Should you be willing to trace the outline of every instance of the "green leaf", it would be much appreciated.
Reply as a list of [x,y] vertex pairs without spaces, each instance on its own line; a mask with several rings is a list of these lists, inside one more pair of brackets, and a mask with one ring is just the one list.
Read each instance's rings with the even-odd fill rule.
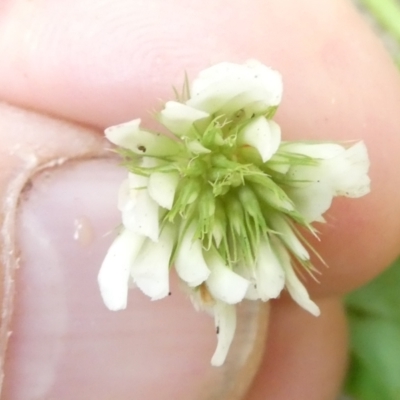
[[389,269],[368,285],[349,295],[346,301],[347,310],[349,321],[351,340],[351,361],[345,389],[357,399],[362,400],[395,400],[400,399],[400,258]]
[[[353,389],[361,390],[361,393],[355,393],[361,399],[368,399],[391,400],[400,399],[400,328],[398,323],[390,320],[365,317],[353,316],[350,323],[352,353],[354,358],[358,360],[359,364],[358,369],[352,373],[359,379],[354,380],[349,386],[353,385]],[[371,392],[378,392],[379,396],[371,397]]]
[[363,314],[367,316],[385,318],[396,320],[399,324],[400,328],[400,257],[393,265],[376,279],[368,285],[359,290],[354,292],[348,296],[346,302],[349,312],[357,314]]
[[374,400],[383,398],[384,399],[389,397],[384,386],[377,381],[373,372],[368,369],[363,368],[363,364],[353,353],[352,355],[349,371],[347,378],[346,387],[348,393],[352,395],[351,399],[364,400]]

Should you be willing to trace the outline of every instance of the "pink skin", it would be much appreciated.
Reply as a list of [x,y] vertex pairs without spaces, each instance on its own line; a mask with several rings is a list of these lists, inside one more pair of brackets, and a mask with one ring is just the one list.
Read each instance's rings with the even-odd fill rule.
[[[247,399],[335,399],[346,364],[346,330],[339,299],[340,295],[366,282],[382,270],[398,254],[400,178],[396,168],[400,145],[399,127],[400,83],[397,72],[377,41],[346,2],[307,0],[295,2],[287,0],[257,1],[192,1],[186,5],[177,0],[145,2],[123,1],[38,1],[6,0],[0,6],[0,98],[16,105],[92,127],[99,132],[108,125],[139,117],[148,123],[149,112],[160,107],[161,101],[171,98],[171,85],[180,86],[184,69],[192,78],[200,69],[220,61],[242,61],[255,58],[279,70],[284,76],[284,99],[277,115],[285,139],[365,140],[371,157],[372,193],[364,198],[355,200],[338,199],[327,215],[328,224],[320,227],[323,240],[318,249],[329,265],[329,269],[322,268],[321,284],[308,283],[324,314],[316,320],[286,300],[273,302],[267,353]],[[76,167],[68,164],[52,174],[49,182],[39,175],[21,207],[18,232],[23,262],[17,278],[17,292],[11,338],[5,366],[4,398],[23,399],[30,398],[86,398],[195,399],[206,383],[216,386],[227,384],[206,368],[201,360],[213,349],[213,338],[209,339],[210,319],[192,313],[185,298],[174,289],[174,296],[162,303],[149,303],[136,291],[131,291],[128,311],[113,315],[102,307],[93,278],[110,238],[102,239],[102,234],[115,226],[118,217],[113,206],[115,189],[122,174],[106,161],[98,161]],[[68,140],[68,134],[60,134],[44,120],[33,127],[22,116],[17,129],[23,126],[43,144],[45,133],[62,147]],[[93,226],[93,240],[89,240],[90,253],[73,239],[73,220],[86,216]],[[41,274],[47,263],[59,265],[58,272]],[[2,142],[3,150],[10,148],[14,136],[11,128],[8,139]],[[27,393],[22,390],[27,381],[33,388]],[[2,161],[6,168],[12,158]]]

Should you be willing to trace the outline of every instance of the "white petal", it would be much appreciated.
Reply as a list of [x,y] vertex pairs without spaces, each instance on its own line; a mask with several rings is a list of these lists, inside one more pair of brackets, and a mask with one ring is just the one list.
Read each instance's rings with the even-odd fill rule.
[[[321,154],[315,151],[315,157],[319,154],[326,158],[320,160],[317,165],[297,165],[290,168],[287,174],[290,181],[286,183],[291,187],[295,187],[307,189],[310,187],[310,191],[319,192],[321,198],[325,197],[327,203],[329,196],[361,197],[370,191],[370,179],[367,174],[369,167],[369,161],[367,151],[364,143],[360,142],[346,150],[339,145],[329,144],[325,145],[325,150],[321,150]],[[308,147],[320,148],[323,149],[323,145],[308,145]],[[326,190],[329,195],[323,195],[322,190]],[[286,149],[286,145],[282,147]],[[307,197],[304,193],[303,197]]]
[[262,116],[255,118],[240,131],[238,138],[238,142],[241,144],[246,144],[252,146],[257,149],[263,161],[264,162],[268,161],[276,151],[279,146],[280,140],[280,130],[278,124],[270,124],[268,120],[265,117]]
[[[250,118],[255,115],[264,115],[268,110],[278,100],[275,98],[271,100],[263,87],[259,86],[249,87],[241,87],[240,85],[236,88],[242,90],[235,95],[228,101],[226,101],[218,111],[219,114],[226,115],[240,116],[242,112],[246,118]],[[237,82],[230,82],[227,84],[237,85]],[[239,115],[235,114],[239,111]]]
[[292,153],[304,155],[311,158],[320,159],[330,159],[344,153],[345,149],[341,145],[332,143],[316,143],[294,142],[289,142],[284,144],[281,148],[282,151]]
[[265,239],[260,242],[259,251],[256,263],[256,268],[257,290],[262,301],[267,301],[272,298],[277,298],[284,287],[285,283],[285,276],[280,261],[274,252],[269,242]]
[[332,184],[336,194],[348,197],[361,197],[370,192],[370,178],[367,176],[370,164],[366,147],[363,142],[359,142],[345,151],[343,155],[325,163],[328,169],[329,167]]
[[108,140],[121,147],[128,149],[137,154],[153,156],[166,156],[176,154],[179,152],[179,144],[171,139],[162,134],[149,132],[141,129],[139,127],[141,120],[136,118],[135,120],[118,125],[110,127],[105,130],[105,134]]
[[309,260],[310,258],[309,254],[295,234],[289,224],[285,220],[285,219],[276,214],[275,215],[271,215],[269,220],[272,228],[279,234],[279,238],[283,241],[296,256],[303,260]]
[[118,195],[118,208],[121,212],[123,210],[129,200],[130,194],[129,179],[125,179],[121,184],[119,188]]
[[235,267],[235,272],[250,282],[248,287],[244,298],[250,300],[257,300],[261,298],[257,289],[257,283],[255,275],[256,275],[253,266],[245,265],[243,264],[239,264],[239,265]]
[[213,250],[207,253],[206,258],[207,264],[212,272],[206,282],[208,288],[211,294],[215,299],[220,300],[229,304],[234,304],[242,301],[247,291],[250,282],[227,267],[221,257],[217,252]]
[[273,245],[277,253],[280,260],[285,273],[285,285],[291,296],[295,302],[296,302],[303,308],[315,316],[319,316],[320,312],[319,308],[310,298],[308,293],[306,289],[296,275],[291,264],[290,256],[285,248],[276,240]]
[[109,128],[105,129],[105,135],[108,140],[118,146],[126,148],[129,148],[131,139],[130,136],[132,132],[136,135],[140,131],[140,127],[141,119],[136,119],[125,123],[109,127]]
[[158,241],[159,229],[159,206],[150,196],[147,189],[134,189],[130,191],[130,198],[126,203],[122,211],[122,221],[124,226],[132,232],[148,237],[154,241]]
[[193,125],[196,123],[206,127],[210,120],[210,115],[206,112],[202,111],[181,103],[174,101],[170,101],[165,104],[165,108],[160,112],[159,117],[160,122],[176,135],[181,137],[184,136],[190,137],[194,136]]
[[268,163],[268,168],[269,168],[284,175],[285,174],[289,171],[291,165],[287,158],[278,153],[275,153]]
[[98,276],[98,281],[102,297],[105,304],[110,310],[118,310],[126,308],[127,300],[128,285],[131,267],[144,241],[144,237],[135,234],[125,229],[114,241],[109,249],[100,269]]
[[325,166],[323,161],[318,163],[315,165],[294,165],[290,167],[287,173],[288,182],[285,182],[291,187],[307,188],[310,185],[316,182],[322,182],[327,184],[331,187],[329,172]]
[[307,291],[305,287],[298,278],[290,264],[285,264],[286,287],[294,301],[296,302],[303,308],[315,316],[320,316],[320,310],[318,306],[311,300]]
[[132,173],[128,173],[128,179],[130,192],[133,189],[142,189],[147,187],[149,178],[141,175],[139,175]]
[[279,125],[274,121],[272,120],[268,120],[268,121],[270,128],[270,132],[271,138],[270,136],[271,144],[271,154],[275,154],[279,147],[281,142],[281,129]]
[[306,222],[312,222],[316,221],[320,222],[324,221],[322,215],[329,209],[332,203],[333,195],[331,187],[325,182],[320,181],[302,188],[287,188],[286,192],[295,205],[296,210],[303,216]]
[[279,104],[282,96],[282,81],[279,73],[254,60],[252,60],[243,65],[224,62],[213,66],[201,72],[196,80],[192,83],[191,98],[187,102],[188,105],[212,114],[216,113],[228,115],[232,115],[239,110],[243,109],[248,116],[254,113],[261,114],[267,111],[269,107],[274,106]]
[[257,284],[254,280],[254,282],[250,282],[250,284],[247,290],[244,298],[248,300],[250,300],[254,301],[260,299],[260,295],[258,290],[257,289]]
[[214,309],[215,325],[217,329],[218,335],[217,333],[218,340],[217,347],[211,360],[211,364],[214,366],[220,366],[224,363],[234,336],[236,328],[236,313],[235,306],[229,305],[222,302],[216,302]]
[[175,236],[175,231],[171,226],[166,225],[163,230],[157,243],[149,240],[146,240],[137,257],[131,270],[132,277],[137,286],[148,296],[153,300],[157,300],[167,296],[169,293],[169,263]]
[[159,172],[151,173],[148,184],[148,188],[149,194],[153,200],[157,202],[159,206],[171,210],[173,203],[175,194],[179,181],[179,173],[175,172],[165,173]]
[[203,257],[202,244],[199,239],[193,240],[195,229],[192,224],[185,233],[177,252],[177,256],[175,262],[175,267],[179,277],[186,282],[189,286],[194,287],[199,285],[207,279],[210,274],[210,271]]

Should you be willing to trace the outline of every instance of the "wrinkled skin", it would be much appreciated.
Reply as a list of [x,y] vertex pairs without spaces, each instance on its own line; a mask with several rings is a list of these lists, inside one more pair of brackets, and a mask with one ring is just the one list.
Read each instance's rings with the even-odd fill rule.
[[[167,0],[145,1],[43,0],[4,0],[0,6],[0,99],[23,109],[18,117],[18,128],[36,139],[27,144],[57,142],[60,147],[86,146],[89,155],[97,139],[80,141],[78,135],[101,136],[105,127],[138,117],[150,124],[149,111],[160,109],[161,101],[171,98],[171,84],[180,87],[185,69],[192,78],[201,69],[221,61],[242,62],[252,57],[280,71],[284,80],[284,98],[276,117],[285,139],[364,140],[370,152],[372,192],[362,199],[337,199],[327,215],[327,224],[320,226],[322,242],[315,245],[330,267],[321,267],[320,283],[307,282],[312,296],[321,308],[322,317],[314,318],[285,298],[273,302],[266,354],[246,399],[307,400],[336,399],[346,368],[346,327],[340,296],[367,282],[384,269],[397,256],[400,240],[400,177],[396,167],[400,146],[400,79],[388,56],[349,3],[339,0],[263,1]],[[184,296],[163,305],[150,302],[137,292],[131,292],[128,310],[116,315],[104,309],[95,282],[96,271],[111,239],[101,237],[119,222],[115,206],[116,190],[123,174],[112,161],[98,160],[73,167],[67,164],[57,172],[52,172],[50,183],[38,177],[21,209],[18,220],[18,235],[23,261],[17,277],[14,315],[9,329],[13,331],[6,356],[3,395],[5,399],[53,398],[100,399],[195,399],[204,377],[198,361],[206,351],[211,354],[214,343],[202,339],[212,327],[207,318],[193,313]],[[89,236],[98,236],[88,255],[84,246],[71,246],[74,217],[88,214],[93,222]],[[75,123],[73,142],[68,133],[50,128],[46,118],[30,125],[25,109]],[[187,338],[192,332],[178,336],[171,326],[183,320],[198,328],[196,347]],[[0,146],[10,148],[16,135],[10,128]],[[61,271],[50,279],[46,267],[55,261]],[[11,159],[3,157],[0,175],[5,174]],[[51,251],[36,238],[41,235],[51,241]],[[61,210],[69,232],[56,222]],[[134,335],[136,327],[143,324],[143,331]],[[90,132],[83,132],[81,126],[93,127]],[[25,136],[20,134],[17,141],[24,144]],[[22,386],[35,388],[24,393]],[[181,351],[187,356],[174,358]],[[51,347],[51,358],[45,351]]]

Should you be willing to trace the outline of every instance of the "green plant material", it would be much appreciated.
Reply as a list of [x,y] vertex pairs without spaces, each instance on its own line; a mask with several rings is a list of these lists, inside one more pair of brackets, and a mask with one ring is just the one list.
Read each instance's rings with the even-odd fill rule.
[[395,400],[400,399],[400,311],[399,303],[400,299],[399,285],[400,281],[400,258],[393,265],[375,280],[368,285],[349,295],[346,301],[347,310],[350,321],[351,345],[351,359],[349,373],[347,378],[346,387],[347,392],[361,400]]
[[[400,257],[392,266],[371,283],[349,295],[346,300],[346,305],[349,321],[351,342],[350,347],[350,365],[344,390],[358,400],[400,400]],[[400,0],[359,0],[388,34],[400,44]],[[395,64],[400,68],[400,55],[393,54]]]
[[388,33],[390,33],[396,40],[400,42],[400,2],[397,0],[359,0],[371,13]]

